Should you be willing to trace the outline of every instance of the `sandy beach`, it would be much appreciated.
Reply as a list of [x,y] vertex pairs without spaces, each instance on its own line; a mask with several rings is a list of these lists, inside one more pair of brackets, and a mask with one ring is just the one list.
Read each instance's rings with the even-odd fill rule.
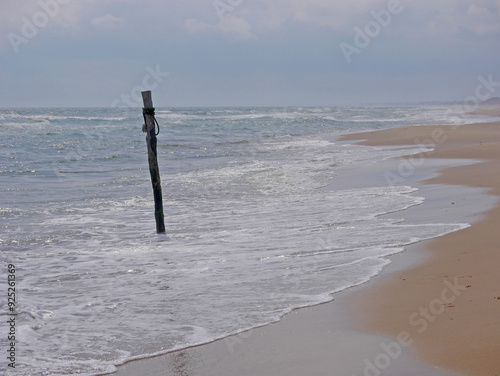
[[[397,274],[361,292],[352,299],[356,312],[365,312],[359,316],[361,326],[368,331],[385,334],[394,337],[411,328],[416,334],[412,338],[419,357],[427,363],[445,368],[466,375],[497,375],[500,370],[500,317],[500,276],[497,268],[500,263],[498,227],[500,223],[500,207],[498,206],[485,213],[483,219],[468,229],[446,235],[429,242],[423,247],[431,258],[424,264]],[[449,168],[441,171],[439,176],[426,181],[425,184],[447,184],[486,188],[491,195],[500,196],[500,149],[499,122],[451,127],[415,127],[350,136],[347,139],[366,139],[365,145],[394,145],[419,143],[423,140],[432,140],[437,145],[434,152],[418,157],[427,158],[467,158],[479,160],[477,164]],[[416,157],[410,157],[407,161],[416,163]]]
[[[499,122],[458,126],[432,126],[412,127],[349,135],[342,140],[363,140],[364,145],[431,145],[435,150],[390,162],[375,174],[387,184],[406,184],[420,180],[421,170],[431,171],[428,165],[454,166],[439,169],[439,173],[425,180],[423,192],[437,192],[436,196],[414,210],[438,216],[441,212],[449,220],[455,216],[458,221],[474,223],[469,228],[411,246],[404,252],[391,257],[392,263],[378,276],[367,283],[335,295],[333,302],[293,311],[279,322],[207,344],[158,357],[131,362],[118,368],[117,376],[145,374],[154,375],[321,375],[349,376],[360,375],[418,375],[425,376],[477,375],[494,376],[500,373],[500,329],[499,320],[500,302],[499,245],[500,204],[493,208],[491,195],[500,197],[500,147]],[[488,202],[468,196],[463,186],[476,188],[490,195]],[[466,209],[457,209],[461,205],[467,205]],[[482,211],[480,217],[471,217]]]

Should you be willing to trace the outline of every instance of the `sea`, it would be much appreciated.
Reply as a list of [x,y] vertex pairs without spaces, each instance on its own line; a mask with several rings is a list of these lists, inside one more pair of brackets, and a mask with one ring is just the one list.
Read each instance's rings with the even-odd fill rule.
[[[164,203],[166,234],[156,234],[154,206],[141,108],[5,108],[0,110],[0,280],[3,287],[0,296],[0,374],[21,376],[94,375],[109,373],[125,362],[205,343],[276,321],[294,309],[331,301],[334,293],[368,281],[390,262],[387,256],[403,251],[406,245],[468,227],[468,223],[407,223],[397,215],[425,201],[415,186],[404,184],[342,184],[342,189],[333,188],[344,174],[396,157],[428,151],[429,145],[401,147],[367,147],[337,140],[342,134],[414,125],[453,124],[464,122],[464,116],[451,116],[447,105],[409,105],[401,106],[229,108],[156,108],[159,127],[158,152]],[[15,304],[8,304],[8,283],[15,274]],[[12,347],[7,334],[14,334],[15,370],[7,357]],[[14,333],[7,320],[15,317]]]

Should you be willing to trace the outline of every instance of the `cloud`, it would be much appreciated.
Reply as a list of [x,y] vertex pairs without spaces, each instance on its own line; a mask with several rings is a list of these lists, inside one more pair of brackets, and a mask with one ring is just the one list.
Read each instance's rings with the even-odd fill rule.
[[379,0],[358,0],[355,2],[320,0],[313,0],[307,1],[293,0],[289,1],[283,0],[279,1],[281,7],[285,7],[287,3],[290,8],[295,20],[306,23],[312,23],[323,26],[327,26],[335,28],[345,26],[354,16],[367,14],[372,9],[377,9],[387,6],[387,2]]
[[473,34],[480,37],[487,34],[494,34],[500,32],[500,0],[487,0],[479,1],[474,4],[464,0],[442,0],[439,7],[437,3],[431,3],[430,0],[422,0],[430,2],[421,4],[412,4],[408,16],[409,21],[402,29],[406,28],[408,32],[411,30],[417,35],[421,37],[452,37],[456,40],[462,39],[465,31],[468,35]]
[[212,25],[196,19],[187,19],[184,25],[188,32],[192,34],[208,32],[215,32],[222,33],[236,39],[256,39],[252,32],[252,28],[249,23],[249,22],[244,19],[231,14],[228,14],[216,24]]
[[280,29],[285,31],[289,25],[294,24],[305,28],[320,27],[327,33],[329,29],[334,32],[351,33],[356,26],[362,26],[371,19],[371,11],[379,12],[388,8],[391,3],[404,10],[397,16],[398,22],[391,23],[390,30],[393,34],[402,36],[415,35],[430,36],[459,34],[462,30],[467,30],[477,34],[495,33],[500,32],[500,0],[483,0],[472,3],[468,0],[421,0],[417,1],[407,0],[359,0],[355,1],[335,0],[275,0],[271,1],[261,0],[254,0],[251,5],[245,2],[235,10],[261,35]]
[[2,2],[2,11],[0,14],[0,51],[9,49],[18,52],[19,48],[38,35],[42,31],[50,30],[59,33],[74,22],[77,7],[75,5],[62,0],[48,0],[44,1],[36,0],[26,0],[20,3],[13,1]]
[[500,20],[499,9],[497,8],[496,14],[489,9],[485,7],[480,7],[475,4],[471,4],[467,10],[466,17],[467,22],[466,26],[471,30],[478,34],[483,34],[496,33],[500,32]]
[[115,30],[120,28],[124,24],[124,20],[121,18],[113,16],[113,15],[108,14],[100,17],[96,17],[91,20],[91,23],[94,28],[104,30]]
[[250,16],[264,29],[273,30],[284,27],[290,23],[296,23],[305,26],[318,26],[339,31],[352,30],[353,24],[358,19],[367,16],[372,9],[381,9],[387,6],[388,0],[357,0],[356,2],[341,0],[276,0],[272,1],[256,0],[257,5],[254,8],[254,17]]
[[5,34],[10,32],[18,34],[22,34],[23,30],[27,24],[32,24],[38,29],[48,30],[55,29],[73,28],[78,23],[82,13],[82,9],[89,4],[78,2],[71,2],[68,0],[48,0],[44,1],[36,0],[26,0],[20,3],[12,1],[2,4],[2,11],[0,14],[0,33]]
[[217,24],[216,28],[224,33],[233,35],[237,38],[250,39],[254,38],[251,28],[250,24],[244,19],[233,15],[226,15],[224,19]]
[[185,27],[188,31],[189,33],[193,34],[206,31],[213,30],[213,26],[201,21],[199,21],[196,19],[189,19],[185,21]]

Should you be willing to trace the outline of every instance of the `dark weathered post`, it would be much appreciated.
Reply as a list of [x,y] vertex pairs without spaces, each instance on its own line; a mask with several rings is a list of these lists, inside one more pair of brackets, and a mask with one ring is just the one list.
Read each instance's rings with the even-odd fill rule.
[[157,155],[157,140],[155,112],[153,105],[151,91],[144,91],[142,94],[144,106],[143,110],[143,114],[145,122],[145,128],[143,129],[146,133],[146,138],[148,153],[149,166],[154,195],[155,207],[155,216],[157,233],[161,234],[165,233],[165,229],[163,208],[161,184]]

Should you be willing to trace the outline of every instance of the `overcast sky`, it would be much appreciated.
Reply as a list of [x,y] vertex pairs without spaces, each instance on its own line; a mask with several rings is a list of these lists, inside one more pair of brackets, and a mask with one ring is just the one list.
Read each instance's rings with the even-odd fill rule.
[[55,106],[140,106],[138,95],[141,89],[153,89],[155,106],[238,106],[349,105],[379,103],[461,100],[474,93],[478,77],[491,75],[500,82],[500,0],[465,1],[461,0],[135,0],[0,0],[0,107]]

